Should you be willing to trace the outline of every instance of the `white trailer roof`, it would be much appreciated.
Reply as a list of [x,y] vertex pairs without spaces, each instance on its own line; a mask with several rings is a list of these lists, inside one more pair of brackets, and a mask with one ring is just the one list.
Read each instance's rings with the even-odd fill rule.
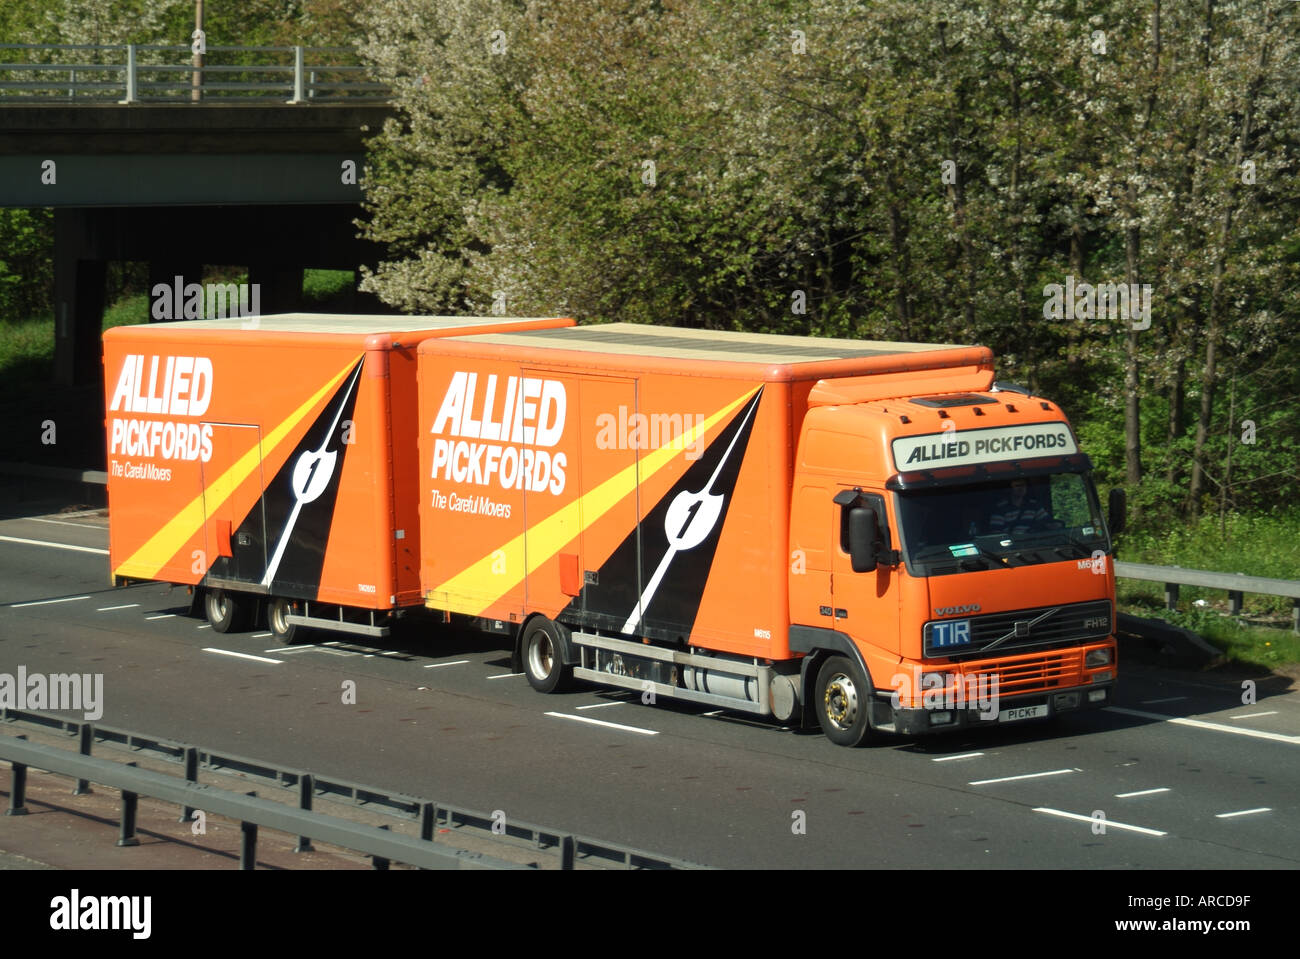
[[795,363],[951,349],[952,345],[891,342],[751,333],[657,326],[626,323],[604,324],[540,330],[481,334],[463,337],[461,341],[528,347],[534,349],[574,350],[640,356],[749,362]]
[[451,329],[464,326],[480,327],[497,324],[512,324],[540,318],[449,316],[360,315],[317,313],[286,313],[249,317],[175,321],[140,324],[147,327],[181,331],[259,330],[273,332],[352,334],[395,333],[413,331]]

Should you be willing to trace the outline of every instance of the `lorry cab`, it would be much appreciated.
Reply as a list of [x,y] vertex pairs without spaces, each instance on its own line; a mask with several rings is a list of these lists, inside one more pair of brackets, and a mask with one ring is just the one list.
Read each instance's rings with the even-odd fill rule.
[[853,746],[873,729],[909,734],[1043,717],[1108,703],[1115,675],[1113,548],[1085,457],[1063,413],[1049,400],[1001,387],[895,398],[873,396],[868,384],[839,383],[835,390],[811,391],[794,466],[790,524],[791,650],[808,652],[802,665],[802,696],[832,741]]

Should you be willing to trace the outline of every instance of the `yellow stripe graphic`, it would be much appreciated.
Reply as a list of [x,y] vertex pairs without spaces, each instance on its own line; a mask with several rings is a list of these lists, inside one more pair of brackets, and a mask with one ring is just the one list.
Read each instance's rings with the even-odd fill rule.
[[[255,445],[241,457],[115,570],[116,575],[134,578],[155,579],[166,564],[202,528],[205,518],[204,502],[206,497],[213,512],[221,506],[261,463],[259,446]],[[335,388],[358,360],[354,357],[331,379],[267,435],[262,445],[271,454],[321,400]]]
[[[682,434],[681,440],[655,450],[519,535],[432,590],[427,597],[426,606],[471,615],[479,615],[557,553],[567,543],[597,521],[637,487],[638,467],[644,479],[649,479],[674,459],[682,447],[688,447],[758,392],[756,387]],[[493,567],[501,568],[503,559],[505,572],[494,572]]]

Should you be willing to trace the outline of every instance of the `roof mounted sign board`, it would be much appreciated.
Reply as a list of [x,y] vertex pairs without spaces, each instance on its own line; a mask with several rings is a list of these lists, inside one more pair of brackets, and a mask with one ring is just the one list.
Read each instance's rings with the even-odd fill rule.
[[1061,421],[1015,426],[944,432],[900,437],[892,440],[892,450],[897,470],[903,471],[942,466],[962,466],[1050,455],[1069,455],[1079,452],[1069,425]]

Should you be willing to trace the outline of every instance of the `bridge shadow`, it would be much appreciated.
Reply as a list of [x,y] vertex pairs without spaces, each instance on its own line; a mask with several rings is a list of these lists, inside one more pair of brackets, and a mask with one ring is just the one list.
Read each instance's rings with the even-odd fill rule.
[[105,487],[101,484],[52,479],[37,476],[6,473],[0,464],[0,520],[51,516],[63,513],[77,513],[85,511],[102,511],[106,517],[107,500]]

